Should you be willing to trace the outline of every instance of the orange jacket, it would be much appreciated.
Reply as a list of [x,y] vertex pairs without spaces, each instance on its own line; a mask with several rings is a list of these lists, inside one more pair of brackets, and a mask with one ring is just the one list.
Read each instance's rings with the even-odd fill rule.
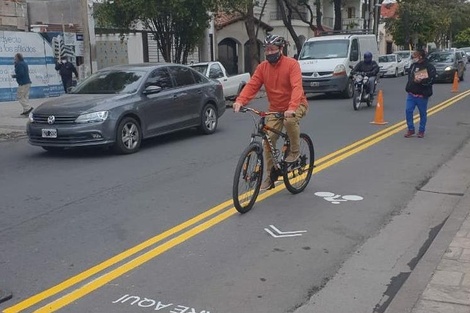
[[268,111],[281,112],[288,110],[294,111],[302,104],[309,106],[302,86],[302,77],[299,63],[295,59],[285,56],[281,56],[278,62],[273,65],[266,60],[259,64],[250,80],[243,89],[235,101],[245,105],[257,94],[263,84],[264,84],[269,104]]

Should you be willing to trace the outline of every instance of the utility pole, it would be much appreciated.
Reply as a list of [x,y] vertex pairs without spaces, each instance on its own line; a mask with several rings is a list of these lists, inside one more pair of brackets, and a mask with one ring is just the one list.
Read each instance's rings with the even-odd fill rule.
[[91,53],[90,44],[89,19],[88,16],[88,0],[80,0],[82,26],[83,32],[83,67],[84,69],[83,74],[81,74],[85,76],[80,78],[85,78],[91,75],[91,60],[90,51]]

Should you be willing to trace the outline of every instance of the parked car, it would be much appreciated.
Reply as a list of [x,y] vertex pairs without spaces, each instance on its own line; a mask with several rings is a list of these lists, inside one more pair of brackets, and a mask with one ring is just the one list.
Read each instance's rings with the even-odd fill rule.
[[216,61],[212,62],[204,62],[192,64],[190,66],[207,77],[212,79],[216,79],[222,83],[225,99],[231,100],[235,98],[251,77],[250,73],[246,73],[235,75],[229,76],[225,68],[222,63]]
[[470,58],[470,47],[464,47],[460,48],[462,50],[466,53],[467,57],[467,59]]
[[405,74],[404,63],[400,56],[396,54],[385,54],[387,55],[383,55],[379,56],[378,60],[378,64],[380,68],[380,75],[383,76],[393,76],[398,77],[399,75],[403,75]]
[[30,144],[40,146],[49,151],[57,151],[66,148],[92,146],[112,146],[117,153],[126,154],[133,153],[139,150],[143,139],[188,128],[197,127],[204,135],[215,132],[220,117],[226,109],[221,82],[206,78],[198,72],[185,65],[166,63],[143,63],[145,64],[124,65],[103,69],[93,74],[73,89],[71,93],[46,101],[31,112],[27,126],[27,132]]
[[463,61],[464,61],[465,69],[468,62],[468,58],[467,55],[465,51],[459,49],[458,51],[457,49],[458,54],[459,52],[461,56]]
[[412,63],[412,55],[413,51],[409,50],[402,50],[400,51],[395,51],[395,55],[396,53],[402,59],[404,63],[404,67],[405,73],[408,73]]
[[434,51],[428,55],[429,62],[433,64],[436,69],[436,76],[435,81],[453,82],[453,79],[456,71],[460,81],[464,80],[464,75],[465,67],[464,62],[460,54],[455,51]]

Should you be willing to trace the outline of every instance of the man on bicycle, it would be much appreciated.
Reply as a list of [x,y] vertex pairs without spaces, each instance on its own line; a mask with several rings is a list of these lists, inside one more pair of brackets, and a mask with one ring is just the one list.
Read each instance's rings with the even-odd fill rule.
[[369,82],[368,90],[372,99],[375,92],[375,86],[376,78],[380,70],[378,63],[376,61],[372,60],[373,57],[371,52],[367,51],[364,55],[363,61],[358,62],[354,68],[351,72],[351,74],[355,74],[359,72],[364,72],[369,78],[368,84]]
[[[264,45],[266,60],[260,63],[249,81],[243,89],[233,105],[233,110],[238,113],[240,108],[245,105],[254,98],[264,84],[269,104],[268,110],[272,112],[284,112],[284,118],[277,118],[273,116],[266,117],[266,125],[281,131],[284,126],[290,139],[290,151],[285,161],[289,163],[295,162],[300,157],[300,119],[307,113],[308,107],[308,103],[302,85],[302,77],[299,63],[294,59],[283,55],[282,51],[286,44],[285,38],[275,35],[268,35],[265,40]],[[267,174],[260,188],[265,190],[270,188],[275,183],[271,181],[270,172],[274,165],[274,161],[269,153],[265,153]],[[278,137],[276,134],[268,132],[275,146]],[[264,146],[267,152],[269,148],[268,145],[265,141]]]

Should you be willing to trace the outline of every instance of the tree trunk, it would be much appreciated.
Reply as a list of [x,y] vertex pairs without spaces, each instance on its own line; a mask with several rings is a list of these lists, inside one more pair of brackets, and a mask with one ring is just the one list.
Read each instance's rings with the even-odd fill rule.
[[341,7],[342,1],[340,0],[334,0],[334,13],[335,17],[334,26],[334,30],[341,30],[342,28],[342,24]]
[[283,22],[285,26],[288,30],[294,41],[297,53],[297,55],[301,53],[300,52],[302,45],[298,36],[295,31],[295,30],[292,25],[291,15],[292,11],[288,8],[288,13],[286,13],[286,9],[284,5],[289,5],[283,1],[286,1],[284,0],[277,0],[278,6],[279,6],[282,17]]
[[253,74],[254,70],[255,70],[259,63],[258,58],[259,54],[257,38],[256,39],[255,20],[253,8],[253,4],[248,7],[245,23],[246,28],[249,39],[249,56],[251,63],[251,74]]
[[322,24],[322,14],[323,16],[321,9],[321,0],[317,0],[315,1],[316,13],[316,23],[317,31],[321,32],[324,31]]

